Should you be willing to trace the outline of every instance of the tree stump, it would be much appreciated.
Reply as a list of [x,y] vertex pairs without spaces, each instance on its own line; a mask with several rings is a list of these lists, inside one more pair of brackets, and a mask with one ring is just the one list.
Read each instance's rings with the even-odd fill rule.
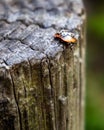
[[[0,0],[0,130],[84,130],[84,99],[85,77],[84,79],[85,71],[84,73],[85,63],[84,61],[85,57],[85,13],[83,5],[81,0],[48,0],[50,1],[42,0]],[[70,47],[63,44],[58,40],[54,39],[54,35],[57,31],[62,29],[66,29],[68,30],[77,29],[79,33],[80,37],[76,45],[71,49]]]

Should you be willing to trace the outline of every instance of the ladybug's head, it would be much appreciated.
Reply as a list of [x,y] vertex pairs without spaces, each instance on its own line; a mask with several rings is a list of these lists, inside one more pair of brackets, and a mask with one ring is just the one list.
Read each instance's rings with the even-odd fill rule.
[[53,36],[56,38],[60,38],[61,37],[60,33],[57,33]]

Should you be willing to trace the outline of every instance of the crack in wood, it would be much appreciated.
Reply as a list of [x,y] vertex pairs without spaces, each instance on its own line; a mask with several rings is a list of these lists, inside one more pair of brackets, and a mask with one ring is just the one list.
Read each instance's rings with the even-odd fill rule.
[[57,109],[55,104],[55,100],[56,96],[54,91],[55,91],[52,80],[52,75],[51,71],[52,65],[51,67],[52,63],[51,65],[51,60],[47,55],[48,60],[47,64],[48,64],[49,78],[51,87],[51,95],[53,99],[53,110],[54,108],[53,113],[53,118],[52,116],[53,120],[53,130],[57,130],[57,128],[56,125],[57,127],[56,122],[56,111],[55,110]]
[[22,120],[21,113],[18,102],[16,95],[15,84],[14,83],[13,76],[11,72],[9,72],[10,74],[12,84],[14,97],[16,105],[17,105],[18,112],[19,120],[20,130],[24,130],[22,128]]

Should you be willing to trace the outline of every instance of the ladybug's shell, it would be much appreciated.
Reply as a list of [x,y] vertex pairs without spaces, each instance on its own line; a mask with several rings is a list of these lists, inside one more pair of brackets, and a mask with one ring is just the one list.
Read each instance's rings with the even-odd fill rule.
[[57,33],[56,33],[54,37],[57,38],[58,38],[65,42],[70,43],[76,43],[77,41],[77,39],[70,36],[71,35],[62,36],[61,34]]

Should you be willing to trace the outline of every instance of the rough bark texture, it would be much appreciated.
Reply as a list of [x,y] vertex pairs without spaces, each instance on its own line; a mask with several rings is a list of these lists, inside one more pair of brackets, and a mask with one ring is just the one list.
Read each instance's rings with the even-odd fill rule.
[[[0,130],[83,130],[84,110],[84,105],[83,101],[84,97],[84,70],[85,62],[84,64],[85,50],[85,39],[84,35],[85,31],[85,14],[82,2],[81,0],[15,0],[0,0]],[[75,29],[79,30],[80,37],[77,44],[72,49],[69,47],[64,45],[57,40],[53,37],[56,32],[62,28],[70,30]]]

